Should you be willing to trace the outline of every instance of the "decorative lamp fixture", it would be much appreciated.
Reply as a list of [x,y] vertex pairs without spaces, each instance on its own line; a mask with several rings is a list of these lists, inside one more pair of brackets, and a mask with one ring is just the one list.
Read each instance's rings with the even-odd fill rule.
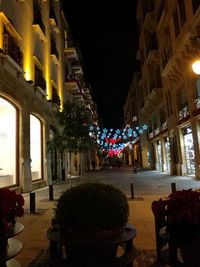
[[[197,58],[192,65],[192,69],[195,74],[200,75],[200,58]],[[196,53],[200,52],[199,51],[200,43],[200,37],[199,32],[200,34],[200,29],[198,29],[198,33],[193,39],[195,43],[194,42],[196,49]]]
[[200,75],[200,60],[196,60],[192,65],[193,72],[198,75]]

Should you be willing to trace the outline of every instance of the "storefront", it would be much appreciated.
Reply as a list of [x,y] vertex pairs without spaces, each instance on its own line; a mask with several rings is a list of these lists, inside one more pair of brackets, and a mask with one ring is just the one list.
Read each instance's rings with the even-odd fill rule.
[[164,148],[165,152],[164,150],[165,160],[165,170],[166,172],[170,172],[170,144],[169,139],[170,138],[166,137],[164,139]]
[[162,156],[161,143],[159,139],[158,142],[157,140],[155,144],[156,150],[156,170],[162,171]]
[[18,133],[17,135],[18,129],[17,125],[18,113],[16,107],[5,99],[1,97],[0,98],[0,187],[10,186],[15,185],[18,183],[17,178],[18,174],[17,173],[17,139]]
[[184,148],[184,153],[186,168],[186,173],[191,175],[195,174],[195,163],[194,148],[193,144],[192,129],[190,124],[182,129],[183,136]]

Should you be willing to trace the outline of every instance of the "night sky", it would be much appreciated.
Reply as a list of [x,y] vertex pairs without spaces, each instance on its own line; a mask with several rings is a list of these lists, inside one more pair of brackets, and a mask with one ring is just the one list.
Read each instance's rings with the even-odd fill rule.
[[87,0],[83,1],[79,1],[71,0],[72,1],[63,0],[64,10],[74,41],[77,43],[82,55],[83,69],[87,79],[90,83],[92,88],[92,96],[98,107],[98,114],[100,118],[100,122],[104,121],[102,126],[110,128],[121,128],[123,120],[123,107],[132,78],[135,67],[136,49],[137,44],[135,10],[136,0],[115,1],[111,0],[91,1]]

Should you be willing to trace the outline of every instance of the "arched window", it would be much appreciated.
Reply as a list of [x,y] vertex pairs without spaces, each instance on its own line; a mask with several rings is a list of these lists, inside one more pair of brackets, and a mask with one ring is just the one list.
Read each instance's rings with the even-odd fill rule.
[[42,127],[41,122],[36,116],[32,115],[30,115],[30,148],[31,162],[31,166],[32,180],[34,180],[41,179],[42,177],[42,141],[41,143],[42,137]]
[[11,103],[4,99],[5,98],[0,97],[0,187],[3,187],[12,185],[17,184],[16,164],[17,144],[17,111],[15,107]]

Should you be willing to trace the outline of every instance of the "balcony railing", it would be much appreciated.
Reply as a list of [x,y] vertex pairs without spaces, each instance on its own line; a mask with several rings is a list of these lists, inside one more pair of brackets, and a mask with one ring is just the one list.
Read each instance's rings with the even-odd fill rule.
[[57,91],[53,86],[52,93],[52,103],[54,103],[58,105],[59,107],[60,105],[60,98],[57,93]]
[[163,132],[167,130],[168,126],[168,121],[164,121],[166,122],[162,123],[161,128],[161,132]]
[[154,131],[154,136],[157,136],[160,132],[160,128],[158,126]]
[[154,136],[154,132],[150,132],[149,135],[149,139],[152,139]]
[[179,112],[179,121],[180,121],[189,117],[190,115],[188,106],[186,106],[182,108]]
[[4,35],[3,33],[3,54],[5,55],[9,55],[22,69],[23,67],[23,55],[20,49],[12,37],[9,33],[5,33]]
[[35,82],[35,87],[40,87],[45,93],[46,91],[46,83],[45,79],[41,76],[37,76],[39,77],[36,77]]
[[200,109],[200,96],[196,99],[195,100],[195,106],[197,110]]
[[163,68],[164,68],[172,56],[172,47],[168,47],[170,48],[167,50],[168,51],[164,53],[163,56]]

